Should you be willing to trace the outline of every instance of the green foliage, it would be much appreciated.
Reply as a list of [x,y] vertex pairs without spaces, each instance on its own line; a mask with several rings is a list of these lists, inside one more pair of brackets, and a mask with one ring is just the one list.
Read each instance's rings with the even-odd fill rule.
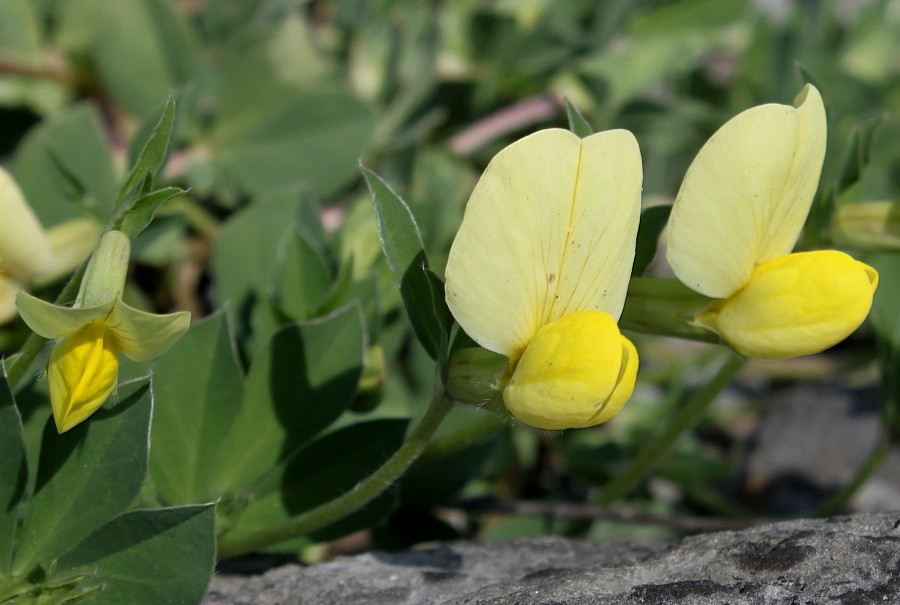
[[0,580],[10,577],[15,532],[20,507],[24,500],[27,476],[27,463],[20,416],[5,378],[0,386],[0,432],[4,437],[0,446],[0,501]]
[[215,542],[211,539],[214,523],[214,506],[209,504],[150,510],[137,510],[120,515],[94,532],[60,558],[55,570],[57,577],[85,575],[84,589],[101,588],[89,602],[111,604],[126,602],[197,603],[203,598],[215,560]]
[[135,498],[146,473],[147,449],[143,446],[149,438],[151,399],[149,381],[125,385],[110,406],[97,415],[97,419],[89,425],[83,424],[58,437],[52,424],[48,424],[43,440],[58,440],[54,447],[42,447],[42,455],[38,464],[35,491],[30,500],[29,515],[19,533],[19,539],[13,571],[18,574],[26,573],[36,564],[50,562],[127,508]]
[[[131,601],[197,602],[206,588],[214,559],[213,510],[211,505],[126,512],[138,494],[146,472],[151,405],[151,394],[149,378],[122,385],[113,400],[88,424],[82,424],[60,437],[49,422],[42,438],[41,455],[36,469],[28,469],[19,415],[5,379],[0,387],[0,426],[4,434],[1,497],[4,503],[0,529],[4,537],[0,561],[0,600],[23,602],[87,598],[96,603]],[[37,476],[31,494],[27,478],[29,472]]]
[[35,128],[23,141],[16,154],[15,177],[38,217],[45,226],[51,226],[65,219],[88,215],[104,221],[112,211],[115,195],[115,178],[111,155],[103,134],[97,109],[89,105],[77,105]]
[[[898,26],[887,3],[788,3],[781,12],[746,0],[448,3],[331,1],[327,2],[118,0],[0,1],[0,160],[7,164],[67,268],[37,283],[14,283],[43,299],[71,303],[78,288],[78,267],[93,244],[84,230],[66,231],[74,218],[122,231],[135,241],[125,302],[147,312],[191,309],[195,321],[188,335],[152,365],[122,361],[117,394],[89,420],[61,436],[52,429],[42,344],[19,319],[0,325],[0,348],[10,380],[0,381],[0,602],[199,603],[217,555],[276,548],[314,557],[305,547],[367,529],[376,547],[394,548],[439,535],[485,539],[554,533],[604,537],[609,526],[469,507],[498,497],[622,507],[668,516],[745,513],[715,481],[737,481],[733,465],[762,409],[750,398],[775,381],[820,380],[799,362],[752,365],[752,388],[732,389],[729,407],[712,401],[740,365],[694,317],[713,302],[671,279],[658,255],[676,193],[689,163],[708,136],[735,113],[759,103],[789,103],[805,81],[814,81],[825,97],[829,128],[828,155],[801,248],[835,248],[836,210],[849,203],[897,201],[900,155]],[[582,138],[602,129],[627,128],[641,144],[644,202],[629,293],[620,323],[641,352],[640,388],[619,418],[598,430],[543,435],[479,408],[455,409],[444,422],[443,385],[451,347],[476,346],[453,322],[444,300],[443,269],[469,193],[491,157],[506,144],[543,127],[567,127]],[[853,385],[880,375],[884,435],[900,440],[900,263],[875,237],[849,252],[879,270],[880,283],[867,326],[826,359],[838,384],[855,368]],[[12,282],[0,266],[0,298]],[[653,334],[697,341],[686,345]]]
[[221,491],[246,485],[277,463],[284,460],[337,418],[349,405],[361,373],[364,348],[364,333],[358,308],[354,304],[322,319],[286,327],[273,335],[265,350],[252,364],[247,375],[243,403],[229,431],[222,438],[213,481],[215,488]]
[[411,323],[420,342],[433,359],[445,359],[451,318],[445,302],[442,280],[430,271],[418,227],[408,206],[382,179],[363,167],[363,172],[373,198],[381,243],[389,265],[399,288]]
[[186,336],[173,347],[168,354],[157,362],[154,369],[155,390],[154,415],[150,462],[154,485],[160,497],[168,504],[185,504],[210,501],[216,498],[209,483],[223,435],[227,433],[240,409],[244,390],[242,371],[238,364],[227,313],[220,312],[194,325]]

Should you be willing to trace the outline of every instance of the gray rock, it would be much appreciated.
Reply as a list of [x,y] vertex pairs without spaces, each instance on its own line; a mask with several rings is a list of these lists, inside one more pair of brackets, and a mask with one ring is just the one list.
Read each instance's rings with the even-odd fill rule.
[[843,605],[900,604],[900,513],[880,513],[819,520],[802,520],[768,524],[737,532],[708,533],[675,541],[640,544],[597,544],[551,537],[482,544],[459,542],[395,554],[369,553],[308,567],[288,565],[255,577],[215,577],[205,601],[206,605],[271,605],[278,604],[339,605],[451,604],[460,605],[584,605],[672,603],[676,604],[787,605],[838,603]]
[[[778,392],[772,399],[769,410],[752,436],[743,465],[745,489],[758,509],[788,516],[799,516],[824,503],[828,497],[850,481],[875,447],[879,437],[880,416],[878,394],[875,389],[846,389],[834,384],[805,384]],[[851,512],[879,512],[896,509],[900,504],[900,452],[895,448],[859,491],[850,504]]]

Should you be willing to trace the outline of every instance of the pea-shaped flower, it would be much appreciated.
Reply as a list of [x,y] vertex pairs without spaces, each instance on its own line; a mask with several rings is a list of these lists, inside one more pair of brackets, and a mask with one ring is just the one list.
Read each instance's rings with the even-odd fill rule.
[[446,301],[463,330],[481,346],[509,358],[508,379],[503,390],[503,402],[514,417],[535,427],[551,430],[592,426],[614,418],[632,394],[639,359],[633,344],[619,332],[616,322],[622,311],[633,262],[640,207],[642,172],[639,148],[632,134],[623,130],[605,131],[582,139],[565,130],[550,129],[534,133],[499,152],[490,163],[473,191],[449,256],[446,271]]
[[16,312],[15,298],[17,293],[30,286],[48,283],[72,271],[88,257],[100,230],[93,221],[84,219],[69,221],[45,231],[27,203],[20,189],[9,173],[0,167],[0,325],[14,319]]
[[0,167],[0,230],[0,324],[15,317],[15,294],[22,289],[26,283],[37,280],[49,272],[53,264],[53,251],[50,241],[31,210],[26,203],[21,191],[8,173]]
[[826,120],[822,99],[816,88],[807,84],[792,106],[768,104],[746,110],[722,126],[704,145],[689,168],[675,201],[668,226],[668,259],[677,277],[693,290],[716,299],[695,321],[716,331],[739,352],[751,356],[774,359],[819,352],[843,340],[859,326],[868,314],[878,279],[877,271],[839,251],[827,250],[791,254],[801,232],[815,194],[825,154]]
[[22,292],[17,295],[16,302],[20,315],[32,330],[44,338],[59,339],[52,351],[48,366],[48,379],[54,419],[59,433],[65,432],[82,422],[102,406],[116,387],[119,367],[118,352],[136,361],[149,361],[165,353],[189,328],[190,314],[186,312],[163,315],[150,314],[133,308],[121,301],[130,253],[130,242],[127,236],[117,231],[110,231],[103,236],[88,265],[79,294],[73,307],[64,307],[48,303]]

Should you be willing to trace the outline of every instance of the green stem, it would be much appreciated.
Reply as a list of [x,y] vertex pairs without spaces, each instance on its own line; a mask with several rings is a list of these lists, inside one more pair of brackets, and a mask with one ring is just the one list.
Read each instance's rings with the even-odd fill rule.
[[215,240],[220,230],[219,222],[213,214],[197,203],[188,197],[182,195],[174,199],[163,212],[166,214],[181,214],[188,224],[209,241]]
[[624,309],[619,320],[620,328],[642,333],[668,336],[722,345],[721,339],[715,332],[693,323],[693,318],[710,304],[713,300],[691,290],[677,279],[668,279],[635,277],[630,280]]
[[744,358],[730,351],[728,357],[713,378],[698,389],[692,392],[687,401],[677,412],[665,428],[663,432],[646,444],[624,470],[615,477],[605,488],[599,500],[599,504],[607,505],[626,495],[654,468],[680,435],[695,424],[720,391],[728,384],[744,363]]
[[299,537],[326,526],[360,509],[382,493],[399,478],[419,456],[446,416],[453,404],[445,396],[441,389],[434,397],[428,409],[415,429],[397,452],[369,477],[358,484],[350,491],[329,502],[281,522],[247,534],[231,537],[226,534],[219,541],[218,558],[230,557],[258,550]]
[[892,448],[892,441],[883,433],[878,442],[852,480],[838,491],[827,501],[810,514],[815,517],[829,517],[842,511],[853,496],[880,466]]
[[[21,348],[20,354],[7,365],[7,381],[11,388],[16,391],[20,380],[24,377],[26,372],[43,349],[45,339],[32,331]],[[56,304],[63,304],[74,300],[79,289],[87,264],[87,260],[73,274],[56,299]]]

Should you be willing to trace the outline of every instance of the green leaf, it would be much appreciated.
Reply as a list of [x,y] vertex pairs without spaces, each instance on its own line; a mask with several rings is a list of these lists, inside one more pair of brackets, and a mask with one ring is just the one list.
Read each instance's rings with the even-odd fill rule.
[[289,190],[255,199],[248,207],[234,215],[223,227],[214,245],[212,261],[219,303],[231,302],[239,318],[248,311],[247,307],[260,292],[266,292],[276,276],[276,265],[271,260],[277,257],[280,244],[287,233],[295,228],[296,217],[302,202],[299,190]]
[[900,353],[900,309],[897,304],[900,299],[900,254],[880,254],[869,259],[870,264],[879,272],[879,282],[876,290],[870,315],[870,321],[880,339]]
[[219,312],[193,325],[185,337],[154,365],[154,418],[150,463],[153,480],[160,495],[167,504],[181,504],[209,501],[219,495],[210,491],[208,483],[222,436],[228,432],[240,407],[244,389],[242,373],[236,357],[227,314]]
[[153,179],[162,167],[166,159],[174,127],[175,117],[175,98],[170,94],[160,117],[150,136],[142,149],[129,174],[123,183],[116,197],[115,206],[118,207],[132,190],[149,176]]
[[201,601],[208,585],[215,559],[214,508],[211,504],[152,510],[140,510],[123,514],[100,528],[75,546],[60,559],[55,570],[55,576],[64,577],[71,574],[90,573],[78,588],[103,587],[101,591],[89,601],[93,604],[158,603],[191,605]]
[[0,579],[9,577],[15,532],[20,506],[24,500],[28,476],[28,472],[22,422],[4,373],[0,367],[0,437],[0,492]]
[[194,73],[196,62],[192,32],[184,16],[170,3],[163,0],[118,0],[114,3],[103,0],[69,0],[60,6],[58,21],[58,40],[63,48],[78,55],[85,55],[94,67],[104,90],[133,114],[141,118],[155,109],[171,90],[188,81]]
[[[49,227],[71,218],[94,216],[104,220],[110,216],[115,193],[116,179],[110,153],[96,109],[89,105],[79,105],[44,122],[28,133],[18,149],[14,167],[16,179],[29,203],[44,226]],[[73,187],[73,179],[77,182],[78,187]]]
[[281,96],[275,90],[272,95],[280,98],[278,103],[269,107],[243,104],[232,112],[223,107],[213,141],[213,161],[222,181],[231,181],[246,193],[256,194],[288,186],[302,185],[314,196],[320,198],[330,195],[356,177],[355,164],[368,148],[374,127],[374,114],[365,104],[344,91],[323,89],[307,90],[295,89]]
[[566,98],[565,102],[569,126],[570,130],[579,137],[584,138],[594,133],[594,129],[570,99]]
[[166,202],[178,196],[186,193],[186,191],[177,187],[167,187],[141,196],[116,219],[112,228],[123,232],[132,240],[151,224],[157,209]]
[[411,323],[418,339],[433,359],[443,357],[442,342],[445,348],[451,323],[451,316],[445,302],[442,281],[429,270],[426,255],[415,219],[405,202],[374,172],[362,166],[362,170],[374,202],[381,244],[387,260],[399,288]]
[[355,304],[320,319],[287,327],[274,334],[266,351],[255,360],[248,373],[243,404],[230,432],[224,437],[213,483],[218,493],[224,493],[227,489],[245,485],[262,475],[328,426],[346,409],[354,394],[362,371],[365,337],[360,311]]
[[149,378],[120,386],[117,395],[90,419],[64,434],[58,436],[52,423],[48,423],[44,433],[35,489],[26,519],[20,533],[13,569],[16,574],[26,572],[39,562],[48,563],[127,508],[137,495],[146,472],[151,401]]
[[[242,514],[231,532],[236,535],[260,529],[326,503],[348,491],[376,470],[402,445],[408,423],[406,419],[379,419],[344,427],[317,440],[292,456],[256,486],[254,492],[256,497]],[[358,522],[374,523],[394,501],[390,497],[359,517],[356,524],[320,530],[336,538],[335,531],[347,533],[366,527]]]
[[639,228],[637,236],[635,258],[632,272],[633,276],[642,276],[652,261],[657,251],[660,236],[667,223],[672,208],[671,204],[663,206],[654,206],[644,209],[641,213]]
[[326,262],[321,253],[308,242],[299,232],[295,232],[289,239],[280,264],[280,273],[276,287],[280,309],[293,320],[303,320],[313,317],[324,301],[332,285],[331,273]]
[[870,160],[873,139],[877,129],[881,122],[880,118],[865,121],[855,128],[844,150],[836,184],[835,194],[839,194],[855,184],[860,180],[863,170]]

